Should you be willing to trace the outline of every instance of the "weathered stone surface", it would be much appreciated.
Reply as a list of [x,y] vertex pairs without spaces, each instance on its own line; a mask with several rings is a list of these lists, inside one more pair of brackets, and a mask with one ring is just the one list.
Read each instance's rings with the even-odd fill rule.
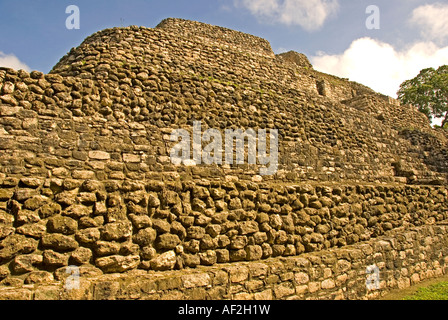
[[17,233],[20,234],[34,238],[40,238],[46,233],[47,229],[42,223],[32,223],[30,224],[26,224],[19,227],[16,230]]
[[73,262],[74,263],[78,265],[85,264],[89,263],[93,255],[92,251],[90,249],[83,247],[79,247],[72,252],[70,256]]
[[40,218],[37,212],[28,210],[21,210],[17,213],[16,218],[16,222],[21,225],[24,224],[36,223],[40,221]]
[[75,204],[67,208],[62,214],[70,217],[75,219],[79,219],[82,217],[88,216],[91,214],[92,210],[92,208],[82,205]]
[[[38,195],[28,199],[24,202],[23,208],[26,209],[31,210],[33,211],[38,209],[44,205],[45,204],[49,202],[49,199],[46,197],[39,195]],[[38,186],[42,182],[38,182]]]
[[93,277],[100,276],[104,273],[100,269],[95,267],[91,265],[80,266],[76,266],[70,265],[72,266],[67,266],[59,268],[54,272],[54,276],[56,280],[63,282],[65,287],[67,277],[74,276],[74,272],[77,271],[79,272],[81,288],[83,283],[89,284],[88,278]]
[[57,233],[61,233],[67,235],[73,234],[77,231],[78,225],[77,221],[69,217],[58,215],[59,216],[54,216],[49,219],[48,220],[47,227],[49,232]]
[[39,208],[39,214],[41,217],[42,218],[47,218],[60,213],[61,211],[61,207],[59,204],[55,203],[49,203],[51,204],[47,204]]
[[118,254],[120,250],[120,244],[116,242],[101,241],[97,241],[95,244],[94,248],[95,252],[98,256],[102,256],[113,255]]
[[100,228],[88,228],[80,230],[76,233],[76,239],[79,243],[87,245],[93,244],[97,242],[101,237],[101,233],[99,229]]
[[141,159],[139,155],[131,154],[124,154],[123,157],[123,161],[126,163],[138,163],[142,160]]
[[199,257],[201,262],[201,264],[211,266],[209,265],[214,265],[217,261],[217,256],[216,251],[212,250],[207,250],[207,251],[199,253]]
[[59,267],[68,265],[68,261],[70,256],[67,254],[59,253],[52,250],[45,250],[43,254],[43,263],[48,266],[53,267]]
[[281,299],[287,296],[293,295],[295,293],[295,289],[292,285],[288,284],[281,284],[279,285],[274,287],[274,294],[277,299]]
[[140,262],[140,258],[138,255],[124,256],[115,255],[113,256],[104,257],[96,259],[95,265],[99,268],[104,272],[110,273],[119,272],[123,272],[134,269],[137,267]]
[[37,188],[43,184],[43,180],[38,178],[29,177],[25,177],[20,179],[20,184],[28,188]]
[[94,179],[95,177],[95,173],[94,171],[86,170],[74,170],[72,174],[72,177],[75,179],[87,180],[88,179]]
[[182,283],[185,288],[189,288],[200,287],[209,286],[211,283],[211,279],[209,275],[207,274],[188,274],[190,275],[186,275],[182,276]]
[[22,273],[32,272],[31,271],[35,270],[35,266],[42,263],[43,259],[42,255],[32,254],[28,254],[30,255],[20,255],[15,257],[13,261],[12,268],[13,272],[21,274]]
[[71,237],[62,234],[56,233],[52,234],[47,234],[42,237],[41,242],[42,246],[47,247],[45,248],[53,249],[58,252],[71,251],[79,247],[79,244]]
[[10,275],[10,272],[9,268],[5,265],[1,266],[0,267],[0,281],[4,279]]
[[5,238],[13,233],[14,233],[15,229],[12,227],[4,226],[0,226],[0,239],[4,239]]
[[232,249],[242,249],[247,245],[248,241],[246,236],[236,236],[231,239],[230,245]]
[[104,240],[109,241],[120,241],[124,240],[128,238],[132,235],[132,226],[130,222],[128,221],[117,221],[119,222],[110,223],[105,225],[101,230],[101,235]]
[[[8,94],[0,96],[0,100],[3,102],[12,106],[17,106],[18,104],[17,100],[10,94]],[[8,113],[7,111],[6,113]]]
[[205,229],[199,226],[193,226],[187,229],[187,235],[189,238],[196,239],[201,239],[204,237],[205,233]]
[[110,158],[110,154],[106,152],[102,151],[90,151],[89,153],[89,157],[90,159],[101,160],[109,160]]
[[148,196],[148,204],[151,208],[152,207],[156,208],[160,206],[160,201],[157,194],[153,193],[150,193]]
[[151,260],[151,268],[154,270],[160,271],[169,270],[173,269],[176,263],[176,255],[174,251],[168,251],[166,252],[161,254],[155,258]]
[[153,228],[159,233],[169,233],[171,229],[171,227],[170,223],[162,219],[153,219],[152,222]]
[[23,290],[4,290],[0,291],[0,299],[3,300],[24,300],[24,301],[32,299],[33,293],[31,290],[25,289],[21,289]]
[[193,268],[201,264],[200,258],[198,255],[192,254],[183,254],[182,256],[184,265],[188,267],[189,267]]
[[31,284],[48,283],[52,282],[54,279],[52,273],[45,271],[33,271],[27,276],[24,282],[26,284]]
[[152,228],[147,228],[139,230],[133,237],[132,236],[134,242],[138,244],[143,247],[150,245],[156,240],[157,234],[156,230]]
[[0,261],[5,261],[9,260],[13,258],[19,254],[25,254],[33,252],[37,247],[39,241],[24,236],[16,234],[12,234],[0,242]]
[[255,232],[259,231],[258,224],[256,221],[244,221],[239,223],[239,230],[240,234],[244,235],[249,234],[255,233]]
[[246,247],[247,259],[250,260],[258,260],[262,258],[263,252],[261,246],[257,245],[250,245]]
[[159,249],[166,250],[164,249],[168,250],[173,249],[181,242],[178,236],[173,234],[161,234],[156,241],[156,245]]
[[235,283],[239,283],[244,281],[248,279],[249,271],[247,267],[243,266],[236,266],[234,267],[229,267],[228,270],[229,274],[229,278],[230,282]]
[[12,190],[4,189],[0,189],[0,201],[7,201],[12,198],[13,194],[14,196],[14,191]]

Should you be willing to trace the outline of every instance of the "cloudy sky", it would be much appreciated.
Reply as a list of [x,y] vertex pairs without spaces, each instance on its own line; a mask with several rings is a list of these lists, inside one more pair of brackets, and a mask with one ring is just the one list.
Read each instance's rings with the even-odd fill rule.
[[[379,92],[395,97],[400,83],[417,75],[420,70],[427,67],[436,67],[448,63],[448,1],[396,0],[190,0],[167,0],[161,1],[143,0],[0,0],[0,65],[19,69],[49,72],[59,59],[73,47],[77,46],[90,34],[109,27],[136,25],[154,28],[163,18],[174,17],[194,20],[222,26],[259,36],[268,40],[276,54],[291,50],[306,54],[317,70],[348,78],[366,85]],[[76,5],[80,12],[80,29],[67,29],[66,21],[70,14],[65,11],[69,5]]]

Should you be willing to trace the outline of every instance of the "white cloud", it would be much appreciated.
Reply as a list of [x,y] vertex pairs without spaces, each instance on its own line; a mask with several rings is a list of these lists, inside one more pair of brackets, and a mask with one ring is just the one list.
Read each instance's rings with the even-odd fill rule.
[[18,70],[22,69],[26,71],[30,71],[31,70],[29,66],[22,62],[13,54],[6,54],[0,51],[0,66],[2,67],[6,67]]
[[413,10],[412,14],[409,20],[410,23],[420,28],[422,36],[427,40],[432,40],[442,42],[448,38],[448,4],[434,3],[436,4],[429,4],[420,6]]
[[234,2],[237,7],[241,6],[247,9],[261,21],[271,23],[278,23],[288,25],[298,25],[308,31],[314,31],[320,29],[328,18],[337,12],[339,8],[338,0],[235,0]]
[[366,37],[355,40],[345,52],[341,54],[332,55],[321,52],[310,59],[316,70],[346,78],[368,86],[376,91],[390,96],[395,97],[401,83],[406,80],[413,78],[417,75],[421,69],[431,67],[437,68],[441,65],[448,64],[448,47],[440,47],[432,42],[419,42],[399,51],[389,44]]

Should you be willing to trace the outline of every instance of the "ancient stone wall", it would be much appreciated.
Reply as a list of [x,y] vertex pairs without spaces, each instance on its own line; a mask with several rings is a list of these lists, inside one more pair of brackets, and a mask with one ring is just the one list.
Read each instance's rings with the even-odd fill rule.
[[[0,172],[19,176],[31,174],[46,178],[51,170],[70,176],[76,171],[90,171],[90,178],[103,179],[150,179],[173,176],[196,178],[221,177],[232,174],[248,181],[259,174],[259,165],[208,166],[204,165],[191,167],[174,166],[169,158],[170,150],[174,145],[170,140],[170,132],[179,127],[191,130],[193,120],[202,121],[203,131],[209,128],[263,128],[279,130],[279,169],[275,175],[263,177],[268,180],[297,181],[315,180],[320,181],[402,181],[393,164],[401,161],[417,172],[414,176],[431,181],[446,179],[446,154],[443,150],[446,138],[435,135],[429,128],[425,131],[434,136],[435,151],[440,150],[438,158],[424,152],[427,147],[410,141],[407,136],[400,135],[401,129],[395,119],[389,117],[391,105],[384,102],[383,112],[376,111],[370,116],[366,111],[342,104],[335,106],[325,100],[321,100],[305,95],[286,98],[273,93],[258,94],[248,89],[236,91],[233,86],[225,86],[213,80],[192,80],[189,91],[195,93],[197,100],[183,91],[176,93],[169,85],[160,93],[155,80],[148,81],[146,86],[131,88],[128,83],[112,90],[105,83],[71,77],[65,78],[57,74],[43,75],[36,72],[31,74],[3,69],[4,86],[0,110],[2,155]],[[208,96],[218,95],[222,97],[238,96],[241,100],[224,102]],[[438,159],[434,166],[428,167],[428,159]],[[185,81],[185,77],[179,75],[176,81]],[[147,77],[147,73],[139,73],[139,77]],[[375,106],[382,106],[380,100]]]
[[211,44],[220,46],[226,49],[237,50],[270,57],[274,56],[270,43],[266,40],[258,37],[233,30],[225,28],[188,20],[168,18],[159,23],[156,28],[161,29],[176,36],[180,36],[185,38],[198,40],[203,44]]
[[[348,245],[378,237],[391,230],[441,222],[447,219],[447,190],[441,187],[391,186],[360,185],[356,186],[268,185],[241,182],[199,181],[195,183],[190,181],[167,184],[157,181],[143,183],[127,181],[122,183],[110,181],[103,184],[93,180],[24,178],[17,180],[5,178],[1,190],[2,216],[0,263],[0,278],[14,277],[14,281],[39,282],[53,278],[59,269],[69,265],[88,266],[100,273],[124,272],[135,269],[162,271],[202,265],[209,266],[221,263],[258,260],[281,256],[293,256]],[[36,274],[44,277],[36,279]]]
[[[79,287],[67,287],[67,281],[71,273],[65,268],[60,268],[56,274],[56,280],[19,287],[0,287],[0,300],[7,300],[133,300],[137,299],[150,300],[267,300],[344,299],[348,300],[371,299],[378,299],[393,289],[404,289],[421,281],[448,274],[447,250],[448,246],[447,225],[425,225],[405,231],[389,232],[387,236],[333,250],[325,250],[318,253],[308,253],[297,256],[253,262],[236,263],[178,271],[152,272],[144,272],[134,271],[127,274],[100,275],[90,268],[80,266]],[[170,310],[174,315],[177,310]]]
[[[282,55],[275,56],[266,40],[231,30],[183,20],[167,19],[154,29],[140,27],[114,28],[95,33],[61,59],[50,74],[0,68],[0,285],[16,287],[43,284],[59,279],[69,265],[81,267],[91,276],[113,273],[163,272],[200,267],[220,268],[221,264],[235,264],[298,256],[374,240],[386,233],[424,225],[433,227],[447,219],[447,134],[430,127],[426,118],[413,107],[403,106],[359,84],[315,71]],[[174,165],[170,158],[170,151],[176,143],[169,138],[174,129],[192,131],[193,121],[200,121],[203,129],[277,129],[279,133],[278,169],[274,175],[260,176],[262,164]]]

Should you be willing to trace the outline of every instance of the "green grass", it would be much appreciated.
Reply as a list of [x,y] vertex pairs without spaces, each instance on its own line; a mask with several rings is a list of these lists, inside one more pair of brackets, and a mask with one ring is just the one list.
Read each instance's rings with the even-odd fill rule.
[[446,282],[442,282],[425,287],[419,288],[415,293],[408,295],[403,298],[403,300],[448,300],[448,282],[444,281]]

